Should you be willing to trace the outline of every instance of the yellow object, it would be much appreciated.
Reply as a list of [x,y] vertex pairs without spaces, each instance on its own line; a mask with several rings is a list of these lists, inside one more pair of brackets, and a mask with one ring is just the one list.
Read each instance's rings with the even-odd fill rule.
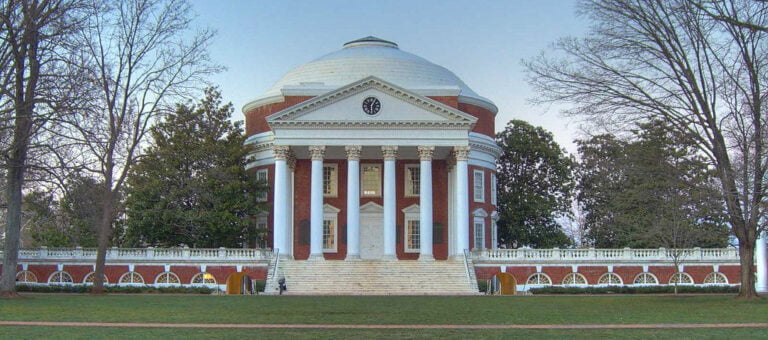
[[500,287],[499,292],[500,295],[516,295],[516,281],[514,277],[509,273],[499,273],[497,275]]
[[237,272],[232,274],[227,278],[226,287],[226,295],[238,295],[243,294],[242,288],[243,288],[242,280],[246,273],[241,272]]

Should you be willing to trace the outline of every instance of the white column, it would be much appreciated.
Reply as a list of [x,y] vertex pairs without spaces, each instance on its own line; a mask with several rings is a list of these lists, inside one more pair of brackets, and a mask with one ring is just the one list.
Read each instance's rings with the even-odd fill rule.
[[458,253],[456,249],[456,242],[455,240],[457,236],[456,229],[455,206],[456,199],[455,198],[456,193],[455,188],[455,159],[452,154],[451,154],[447,161],[448,167],[448,198],[447,202],[448,212],[448,257],[455,257]]
[[322,246],[323,228],[323,159],[325,146],[310,146],[309,150],[311,157],[311,193],[310,198],[311,202],[310,209],[310,254],[309,259],[319,261],[324,259]]
[[468,188],[469,184],[468,177],[468,164],[469,146],[458,146],[454,148],[454,155],[456,159],[456,202],[455,206],[456,212],[456,227],[457,231],[456,244],[457,256],[463,256],[464,250],[468,250],[469,246],[469,205]]
[[432,158],[434,150],[434,146],[419,146],[418,150],[420,158],[420,190],[419,194],[420,202],[420,252],[419,261],[434,261],[433,252],[433,220],[432,197]]
[[396,251],[396,184],[395,165],[398,146],[383,146],[382,150],[384,161],[384,186],[383,190],[384,198],[383,235],[383,260],[389,260],[393,261],[397,260]]
[[758,238],[756,242],[756,252],[755,257],[757,270],[756,277],[757,275],[757,280],[755,288],[758,293],[768,293],[768,251],[766,241],[768,241],[768,233],[763,232],[761,237]]
[[346,260],[360,260],[360,215],[359,211],[360,205],[360,177],[359,164],[362,147],[358,145],[353,146],[345,146],[347,157],[347,236],[347,251]]
[[273,217],[273,249],[278,252],[279,256],[285,256],[285,253],[287,214],[286,210],[288,197],[286,190],[288,188],[287,177],[287,166],[286,162],[289,151],[289,146],[273,146],[273,156],[275,160],[274,173],[274,177],[273,204],[274,208]]
[[294,213],[293,209],[294,201],[294,180],[295,164],[296,160],[292,153],[289,152],[286,162],[287,166],[287,176],[286,180],[287,184],[286,193],[287,198],[286,201],[286,227],[284,235],[284,246],[281,250],[281,253],[285,254],[286,259],[287,258],[293,259],[293,231]]

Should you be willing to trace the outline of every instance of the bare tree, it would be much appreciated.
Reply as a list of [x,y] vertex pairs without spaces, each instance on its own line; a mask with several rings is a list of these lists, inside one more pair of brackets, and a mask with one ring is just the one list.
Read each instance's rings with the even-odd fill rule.
[[[579,9],[593,21],[592,33],[585,39],[566,38],[556,42],[555,47],[565,58],[557,61],[544,56],[525,62],[530,83],[541,95],[537,102],[562,102],[575,104],[564,113],[584,117],[591,122],[603,126],[620,127],[628,122],[662,119],[680,131],[695,136],[698,148],[716,171],[732,231],[738,239],[741,262],[740,298],[756,297],[753,259],[755,243],[766,209],[761,204],[766,198],[766,115],[763,111],[764,86],[766,79],[766,32],[740,23],[750,23],[764,28],[768,22],[768,2],[744,0],[718,0],[706,1],[684,0],[582,0]],[[719,17],[734,19],[722,21]]]
[[172,110],[175,102],[192,95],[191,91],[205,86],[203,76],[218,71],[219,67],[211,63],[207,51],[214,32],[206,30],[190,32],[192,16],[190,5],[184,0],[128,0],[104,4],[98,0],[91,0],[92,12],[81,37],[81,44],[87,50],[83,64],[89,74],[89,81],[82,92],[90,97],[90,106],[83,115],[71,116],[66,125],[73,131],[68,136],[72,142],[70,146],[80,150],[75,161],[83,166],[86,172],[95,177],[102,186],[101,216],[96,226],[98,247],[93,294],[103,294],[103,277],[106,253],[113,229],[113,223],[118,215],[117,203],[127,175],[140,155],[146,133],[157,118]]
[[0,296],[16,297],[15,282],[21,224],[22,191],[30,161],[29,154],[30,150],[43,143],[38,137],[50,120],[64,112],[68,95],[72,90],[72,82],[66,73],[70,69],[64,66],[72,46],[68,39],[79,29],[81,2],[77,0],[10,0],[0,3],[0,77],[0,127],[2,163],[7,170],[6,193],[7,210],[2,278],[0,280]]

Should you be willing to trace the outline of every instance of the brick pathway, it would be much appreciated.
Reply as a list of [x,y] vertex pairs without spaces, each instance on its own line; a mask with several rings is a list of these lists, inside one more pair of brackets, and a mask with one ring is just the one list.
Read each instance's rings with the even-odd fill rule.
[[768,328],[768,323],[722,323],[700,324],[570,324],[548,325],[372,325],[338,324],[207,324],[185,323],[112,323],[90,322],[60,322],[38,321],[0,321],[0,326],[42,326],[65,327],[118,327],[141,328],[227,328],[264,329],[662,329],[721,328]]

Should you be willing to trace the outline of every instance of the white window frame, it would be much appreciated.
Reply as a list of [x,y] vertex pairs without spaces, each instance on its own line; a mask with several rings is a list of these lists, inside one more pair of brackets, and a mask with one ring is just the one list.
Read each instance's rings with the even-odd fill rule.
[[498,214],[495,210],[491,215],[491,249],[495,249],[494,250],[498,248],[498,227],[497,222],[499,218]]
[[[474,202],[478,202],[483,203],[485,202],[485,197],[484,193],[485,189],[485,179],[483,170],[473,170],[473,196]],[[478,182],[478,174],[480,179]],[[478,183],[480,184],[478,187]]]
[[268,200],[268,194],[270,186],[269,185],[269,178],[268,173],[269,173],[267,168],[263,168],[256,171],[256,179],[259,181],[263,181],[266,185],[267,183],[266,190],[257,196],[256,198],[258,202],[264,202]]
[[[361,197],[382,197],[382,185],[383,169],[382,164],[376,163],[361,163],[360,166],[360,193]],[[379,175],[377,183],[376,193],[372,194],[365,194],[365,183],[363,174],[366,167],[374,167],[379,169]]]
[[[419,197],[420,185],[413,186],[414,180],[419,182],[416,182],[420,184],[420,172],[421,169],[419,164],[407,164],[405,166],[405,170],[404,179],[405,177],[404,186],[404,192],[405,197]],[[418,169],[418,178],[411,177],[411,169]],[[418,192],[414,192],[415,189]]]
[[[473,241],[474,249],[486,249],[485,244],[485,218],[481,217],[475,217],[473,220]],[[478,235],[478,227],[480,232]],[[479,243],[480,247],[477,247]]]
[[[341,210],[335,207],[325,203],[323,214],[323,234],[322,245],[324,253],[334,253],[338,252],[338,235],[339,231],[338,220],[338,214]],[[325,221],[330,221],[333,226],[333,248],[326,248],[325,243]]]
[[497,178],[495,173],[491,173],[491,202],[493,205],[497,205]]
[[[322,175],[323,179],[323,197],[337,197],[338,193],[338,164],[334,163],[323,163]],[[329,179],[330,183],[329,182],[330,192],[326,193],[325,190],[325,168],[331,168],[333,169]]]
[[[420,239],[421,235],[420,230],[420,218],[419,205],[415,204],[403,209],[404,217],[404,231],[403,248],[405,253],[420,253]],[[409,240],[412,234],[408,223],[412,221],[419,222],[419,227],[418,231],[419,237],[419,242],[416,243],[416,247],[409,247]]]

